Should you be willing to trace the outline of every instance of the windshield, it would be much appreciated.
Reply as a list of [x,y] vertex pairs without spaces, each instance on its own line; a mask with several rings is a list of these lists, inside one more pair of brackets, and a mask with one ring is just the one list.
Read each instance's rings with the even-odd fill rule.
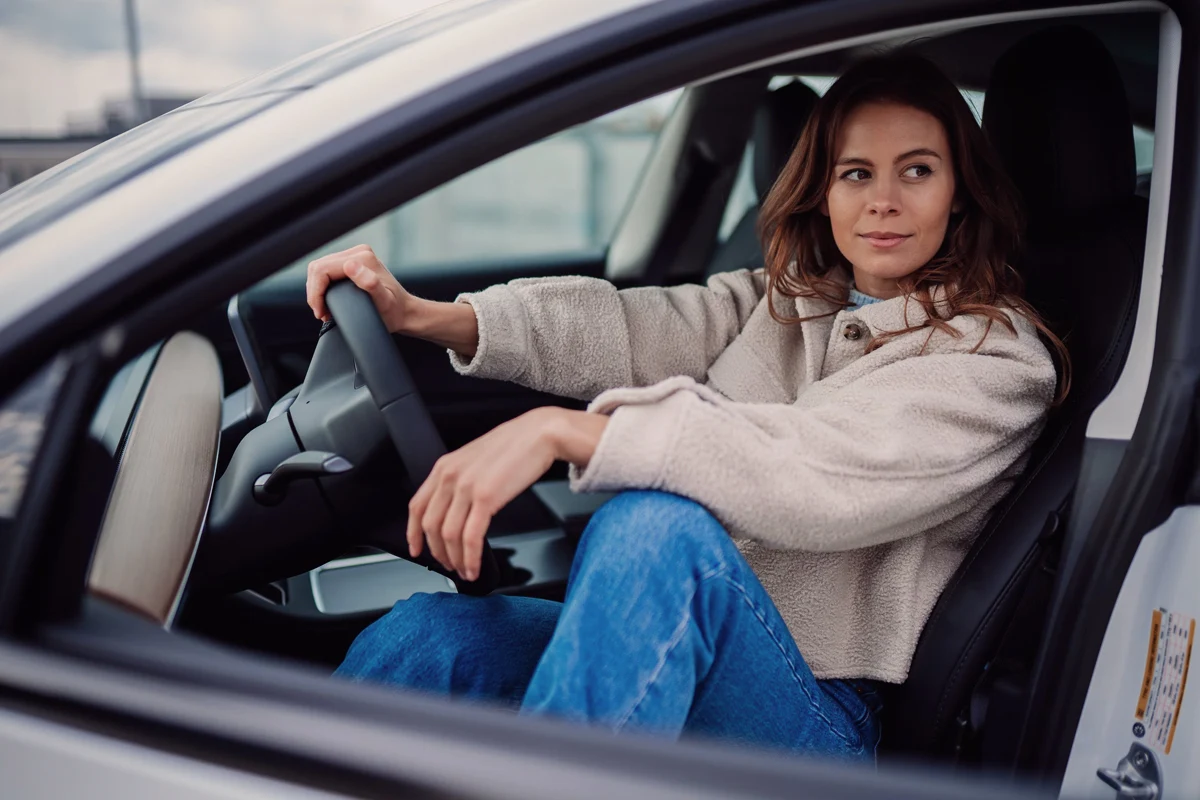
[[277,68],[204,97],[90,149],[0,195],[0,249],[123,182],[270,107],[403,46],[469,19],[477,18],[513,0],[447,0],[405,18],[312,53]]

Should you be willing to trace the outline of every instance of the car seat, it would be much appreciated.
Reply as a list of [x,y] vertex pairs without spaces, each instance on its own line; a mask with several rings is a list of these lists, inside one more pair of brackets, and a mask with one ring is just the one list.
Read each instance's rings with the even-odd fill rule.
[[1079,472],[1087,423],[1092,411],[1111,390],[1121,372],[1133,332],[1141,276],[1147,217],[1147,201],[1135,195],[1135,162],[1130,113],[1119,69],[1101,42],[1081,27],[1061,26],[1036,32],[1016,43],[995,62],[985,100],[983,126],[1021,194],[1028,219],[1025,252],[1016,265],[1026,282],[1028,298],[1069,348],[1073,374],[1069,397],[1051,412],[1024,473],[997,508],[936,604],[919,640],[907,682],[886,692],[882,753],[963,758],[995,764],[1011,763],[1023,713],[1028,665],[996,658],[1012,641],[1023,639],[1030,654],[1036,647],[1048,603],[1029,602],[1030,578],[1040,574],[1046,597],[1068,503]]
[[764,259],[756,228],[759,208],[791,154],[793,148],[819,97],[809,86],[797,80],[769,92],[756,113],[751,138],[753,150],[753,183],[759,201],[747,210],[729,236],[715,251],[705,271],[706,278],[714,274],[741,269],[757,269],[762,267]]

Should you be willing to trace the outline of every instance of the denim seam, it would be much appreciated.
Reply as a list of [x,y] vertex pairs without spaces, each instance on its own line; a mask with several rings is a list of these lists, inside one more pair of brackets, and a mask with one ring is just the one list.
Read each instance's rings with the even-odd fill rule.
[[796,683],[809,703],[815,715],[826,724],[834,735],[841,739],[855,752],[861,754],[866,752],[865,743],[860,735],[857,743],[852,740],[842,733],[828,716],[824,714],[818,701],[812,696],[803,679],[798,673],[785,645],[780,641],[775,632],[750,597],[744,586],[728,576],[725,576],[727,582],[736,589],[776,646],[783,657]]
[[[671,655],[682,639],[687,630],[688,624],[693,616],[688,610],[684,615],[669,641],[652,673],[646,681],[640,693],[635,699],[628,710],[616,723],[615,730],[620,731],[631,719],[647,696],[660,675]],[[696,593],[694,589],[687,599],[689,607]]]
[[[682,639],[692,615],[688,609],[684,615],[678,627],[674,632],[653,672],[646,682],[642,690],[629,709],[616,724],[616,730],[621,730],[630,720],[644,701],[664,668],[672,652]],[[727,566],[723,564],[704,571],[697,577],[696,584],[688,598],[686,606],[689,610],[700,584],[727,571]]]
[[862,702],[862,710],[853,717],[853,720],[856,727],[860,728],[868,722],[872,715],[872,711],[864,699]]
[[782,655],[795,682],[804,695],[814,714],[825,723],[833,734],[844,742],[857,754],[864,754],[867,748],[861,738],[857,744],[840,731],[834,723],[823,711],[804,683],[785,647],[749,596],[744,586],[729,576],[727,567],[722,566],[701,574],[688,598],[687,610],[670,640],[653,672],[626,714],[616,723],[615,730],[620,731],[634,715],[658,678],[671,654],[681,641],[689,623],[693,616],[689,609],[701,583],[716,577],[722,577],[737,591]]

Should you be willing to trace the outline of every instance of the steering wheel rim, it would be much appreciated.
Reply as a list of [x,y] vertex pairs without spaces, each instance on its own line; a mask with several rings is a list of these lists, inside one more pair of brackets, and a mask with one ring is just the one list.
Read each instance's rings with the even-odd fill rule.
[[[354,360],[355,365],[383,418],[390,438],[415,486],[419,486],[428,476],[437,460],[446,453],[446,447],[418,390],[405,361],[378,313],[369,295],[348,280],[335,283],[326,292],[325,303]],[[430,556],[427,548],[415,559],[406,553],[399,555],[444,575],[452,581],[460,593],[472,595],[487,595],[499,585],[499,569],[489,543],[484,539],[479,579],[466,581],[444,568]]]

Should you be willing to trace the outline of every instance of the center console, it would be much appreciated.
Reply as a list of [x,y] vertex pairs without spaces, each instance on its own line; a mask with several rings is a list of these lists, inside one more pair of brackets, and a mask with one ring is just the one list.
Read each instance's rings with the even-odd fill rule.
[[[337,559],[306,573],[251,592],[259,597],[298,613],[326,615],[343,615],[385,611],[398,601],[420,592],[455,592],[455,587],[447,578],[385,552],[375,551]],[[509,534],[488,539],[501,566],[502,584],[496,593],[561,599],[570,570],[576,544],[591,514],[612,496],[606,493],[578,494],[571,492],[566,481],[547,481],[533,486],[533,493],[560,523],[557,527]]]

